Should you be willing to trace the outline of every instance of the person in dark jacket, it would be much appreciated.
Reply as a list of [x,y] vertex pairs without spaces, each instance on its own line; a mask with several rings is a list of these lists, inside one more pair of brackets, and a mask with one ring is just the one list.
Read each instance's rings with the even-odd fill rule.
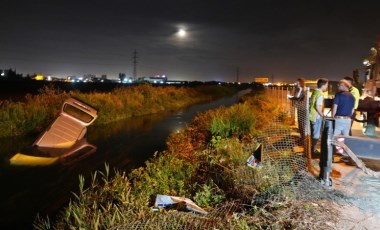
[[288,97],[292,100],[298,101],[302,101],[306,98],[305,97],[306,86],[304,78],[298,78],[296,83],[296,87],[293,95]]
[[355,97],[349,92],[350,84],[348,81],[343,79],[339,81],[338,86],[339,92],[335,96],[334,101],[333,99],[332,117],[335,118],[334,136],[341,134],[345,136],[349,136],[349,134],[351,127],[351,118],[354,111],[355,101]]

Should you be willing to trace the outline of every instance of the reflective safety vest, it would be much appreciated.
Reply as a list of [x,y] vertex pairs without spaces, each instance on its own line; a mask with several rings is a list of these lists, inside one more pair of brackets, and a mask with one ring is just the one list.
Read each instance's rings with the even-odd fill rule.
[[357,109],[359,102],[360,98],[360,94],[359,90],[355,87],[351,87],[349,90],[350,93],[354,96],[355,100],[354,110],[355,109]]
[[318,115],[318,112],[316,107],[317,99],[322,96],[323,98],[323,92],[321,90],[315,89],[317,90],[314,90],[310,98],[310,102],[309,119],[310,121],[315,122]]

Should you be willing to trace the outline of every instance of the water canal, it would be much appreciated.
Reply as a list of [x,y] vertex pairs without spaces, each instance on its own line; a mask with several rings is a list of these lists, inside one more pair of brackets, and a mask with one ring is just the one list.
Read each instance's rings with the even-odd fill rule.
[[250,91],[246,90],[232,97],[220,99],[209,103],[196,105],[184,110],[172,113],[143,116],[116,122],[102,126],[90,126],[87,133],[86,140],[97,148],[95,152],[78,161],[60,163],[48,166],[14,166],[9,164],[9,159],[16,153],[32,145],[37,136],[33,136],[25,138],[0,139],[0,182],[1,186],[0,193],[0,229],[31,229],[37,213],[43,216],[56,213],[73,197],[70,192],[77,192],[79,183],[78,174],[82,175],[89,180],[91,173],[97,170],[104,171],[105,163],[109,164],[110,170],[114,168],[128,172],[132,169],[139,167],[157,151],[164,150],[166,140],[169,134],[184,128],[186,124],[190,122],[197,113],[221,106],[228,106],[236,103],[239,96]]

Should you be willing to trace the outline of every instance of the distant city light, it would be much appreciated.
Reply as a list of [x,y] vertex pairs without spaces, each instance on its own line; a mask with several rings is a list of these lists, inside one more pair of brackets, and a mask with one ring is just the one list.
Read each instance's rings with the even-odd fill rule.
[[35,77],[35,80],[44,80],[44,76],[39,74],[40,75],[36,75]]

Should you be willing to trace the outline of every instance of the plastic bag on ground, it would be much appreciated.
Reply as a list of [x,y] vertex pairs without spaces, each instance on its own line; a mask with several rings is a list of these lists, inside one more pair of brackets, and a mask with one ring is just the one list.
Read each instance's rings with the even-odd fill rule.
[[181,197],[157,194],[154,206],[160,208],[167,208],[176,209],[181,211],[184,206],[186,210],[196,212],[194,213],[203,214],[207,214],[207,212],[198,206],[191,200],[190,199]]

